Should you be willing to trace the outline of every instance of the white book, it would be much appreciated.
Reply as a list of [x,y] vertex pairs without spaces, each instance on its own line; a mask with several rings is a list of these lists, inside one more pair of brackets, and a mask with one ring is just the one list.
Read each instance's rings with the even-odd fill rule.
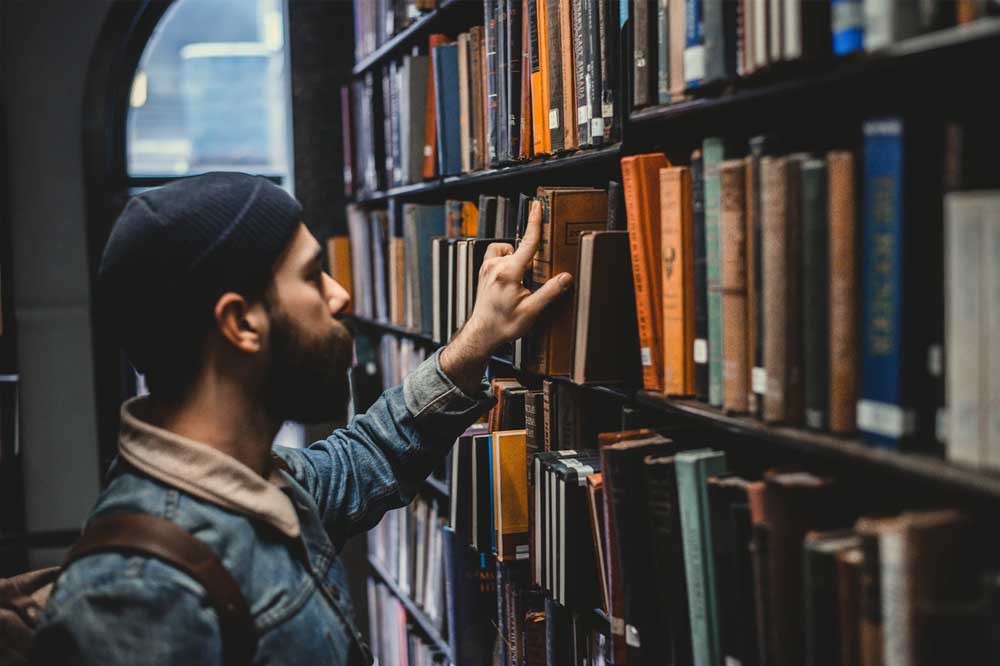
[[753,68],[756,69],[766,66],[768,62],[768,11],[767,13],[768,0],[752,0],[753,8],[753,25],[751,50],[753,61]]
[[906,523],[901,520],[898,525],[884,531],[879,535],[880,591],[882,610],[883,666],[910,666],[914,664],[912,650],[912,629],[911,614],[913,609],[912,588],[912,578],[910,571]]
[[794,60],[800,58],[802,54],[801,9],[801,0],[783,0],[783,42],[782,55],[785,60]]
[[455,322],[456,302],[455,288],[456,284],[455,276],[456,262],[456,243],[448,242],[447,247],[447,275],[446,302],[441,306],[447,308],[445,328],[441,342],[446,342],[450,340],[456,330]]
[[440,289],[442,276],[440,275],[441,241],[437,239],[432,241],[432,258],[431,262],[432,282],[432,339],[438,343],[443,343],[443,337],[441,311],[442,306]]
[[985,448],[987,466],[1000,468],[1000,351],[997,347],[997,342],[1000,338],[1000,191],[978,192],[982,208],[985,229],[983,247],[984,251],[982,277],[985,308],[985,326],[982,333],[982,348],[988,356],[980,365],[980,371],[985,377],[987,386],[983,393],[985,402],[982,406],[987,440]]
[[919,27],[918,3],[895,0],[864,0],[864,47],[866,51],[872,51],[884,48],[898,41],[917,34]]
[[466,321],[467,307],[467,280],[469,257],[469,240],[458,240],[456,244],[455,281],[455,332],[463,327]]
[[768,4],[767,14],[769,18],[768,33],[768,61],[773,63],[778,62],[782,59],[783,43],[782,30],[783,6],[783,0],[767,0]]

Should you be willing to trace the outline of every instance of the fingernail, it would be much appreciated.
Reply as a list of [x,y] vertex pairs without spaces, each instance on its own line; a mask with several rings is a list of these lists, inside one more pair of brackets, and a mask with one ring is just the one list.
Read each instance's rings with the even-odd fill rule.
[[560,288],[567,289],[571,285],[572,281],[572,275],[568,273],[563,273],[558,277]]

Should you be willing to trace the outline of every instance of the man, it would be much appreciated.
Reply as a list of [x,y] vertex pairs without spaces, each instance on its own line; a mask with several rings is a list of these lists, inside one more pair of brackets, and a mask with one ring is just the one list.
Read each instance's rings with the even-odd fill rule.
[[[482,376],[494,348],[528,331],[543,308],[570,287],[570,275],[558,275],[532,294],[521,283],[539,242],[541,210],[534,206],[523,243],[516,251],[509,245],[492,244],[483,266],[475,311],[455,339],[348,425],[304,450],[271,447],[273,438],[284,420],[321,421],[342,413],[348,397],[347,373],[352,357],[350,334],[338,318],[350,302],[347,292],[322,270],[320,246],[300,220],[300,204],[264,178],[228,173],[215,173],[181,180],[133,198],[116,223],[103,255],[97,287],[100,312],[112,322],[132,363],[145,374],[151,394],[123,404],[119,454],[91,517],[136,511],[172,521],[208,545],[232,575],[249,605],[258,642],[254,664],[361,664],[368,658],[356,626],[338,553],[346,540],[375,526],[385,511],[405,505],[461,432],[492,406]],[[37,663],[112,664],[220,664],[223,657],[218,622],[203,588],[192,578],[160,559],[125,553],[102,553],[76,560],[62,573],[35,638],[33,657]]]

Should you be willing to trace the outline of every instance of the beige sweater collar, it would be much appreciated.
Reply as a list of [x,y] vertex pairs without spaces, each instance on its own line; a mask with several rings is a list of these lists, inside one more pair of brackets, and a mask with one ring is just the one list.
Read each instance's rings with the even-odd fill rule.
[[300,535],[300,523],[291,500],[280,488],[288,484],[280,470],[273,466],[268,479],[264,479],[250,468],[232,457],[209,446],[151,424],[145,416],[149,411],[148,398],[139,396],[124,403],[121,409],[121,431],[119,441],[119,453],[129,463],[141,471],[164,483],[229,510],[264,521],[293,539]]

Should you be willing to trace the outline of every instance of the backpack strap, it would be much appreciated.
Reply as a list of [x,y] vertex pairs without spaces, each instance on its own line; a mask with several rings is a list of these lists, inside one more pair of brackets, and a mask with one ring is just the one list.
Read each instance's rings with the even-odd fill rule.
[[249,607],[237,583],[213,551],[203,542],[170,520],[139,513],[119,513],[97,518],[90,522],[67,557],[64,567],[76,560],[93,554],[107,552],[130,552],[157,558],[186,573],[204,588],[218,618],[223,648],[223,663],[227,666],[247,666],[256,652],[257,637]]

